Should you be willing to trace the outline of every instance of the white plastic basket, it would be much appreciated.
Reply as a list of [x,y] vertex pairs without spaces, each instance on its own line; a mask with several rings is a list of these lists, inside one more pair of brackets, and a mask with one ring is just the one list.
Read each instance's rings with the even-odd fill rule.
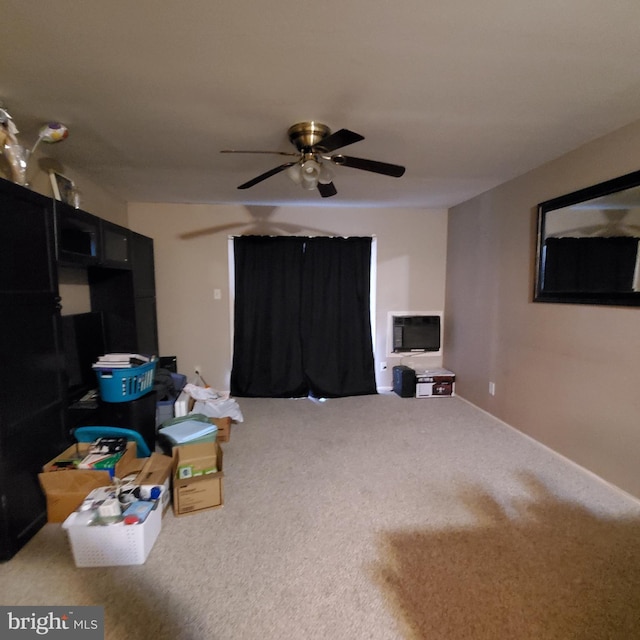
[[[156,509],[152,510],[143,523],[128,525],[121,523],[102,526],[93,526],[81,524],[73,524],[78,512],[72,513],[64,522],[62,526],[67,531],[76,567],[87,567],[135,565],[144,564],[161,530],[163,509],[161,493]],[[162,486],[162,492],[167,490]]]

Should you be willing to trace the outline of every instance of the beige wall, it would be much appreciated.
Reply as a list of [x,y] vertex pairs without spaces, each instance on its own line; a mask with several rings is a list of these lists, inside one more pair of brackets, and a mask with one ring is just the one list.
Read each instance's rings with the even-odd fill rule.
[[[180,371],[191,376],[196,365],[201,365],[206,382],[218,390],[228,390],[231,359],[228,251],[228,235],[241,233],[323,235],[376,235],[377,249],[376,369],[379,387],[392,387],[392,365],[400,363],[400,358],[386,356],[387,311],[440,310],[444,309],[446,254],[447,212],[443,210],[372,208],[292,207],[283,208],[206,205],[131,203],[129,207],[130,228],[154,239],[160,350],[162,355],[177,355]],[[442,360],[432,356],[422,361],[431,366],[438,366]],[[388,370],[381,373],[379,364],[382,360],[388,363]],[[214,289],[221,289],[221,300],[214,300]]]
[[[457,392],[475,404],[620,487],[639,497],[640,415],[640,308],[532,303],[536,205],[542,201],[639,169],[640,149],[640,121],[456,207],[449,211],[446,305],[449,322],[445,346],[445,365],[457,372]],[[496,397],[488,395],[490,380],[496,383]]]

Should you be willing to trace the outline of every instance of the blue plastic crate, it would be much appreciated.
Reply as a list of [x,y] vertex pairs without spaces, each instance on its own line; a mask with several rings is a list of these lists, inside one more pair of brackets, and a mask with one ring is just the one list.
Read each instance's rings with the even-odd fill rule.
[[105,369],[95,369],[98,380],[100,395],[103,401],[114,403],[125,402],[137,399],[153,389],[155,374],[155,360],[137,367]]

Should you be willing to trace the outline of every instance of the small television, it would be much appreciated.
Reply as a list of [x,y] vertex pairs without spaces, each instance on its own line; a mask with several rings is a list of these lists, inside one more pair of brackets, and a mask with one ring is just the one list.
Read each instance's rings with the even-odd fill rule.
[[422,314],[392,315],[392,353],[425,352],[439,352],[441,348],[441,324],[442,316],[438,313]]
[[105,337],[102,313],[98,312],[88,312],[86,313],[65,315],[61,317],[62,329],[62,341],[68,390],[68,399],[71,404],[75,403],[88,392],[97,388],[98,384],[96,374],[92,367],[100,355],[105,354]]

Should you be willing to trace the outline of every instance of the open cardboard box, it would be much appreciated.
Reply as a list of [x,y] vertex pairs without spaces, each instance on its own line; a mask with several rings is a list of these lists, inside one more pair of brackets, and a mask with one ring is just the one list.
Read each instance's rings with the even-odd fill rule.
[[[202,442],[202,443],[177,446],[173,448],[173,511],[176,516],[190,515],[223,506],[223,452],[218,442]],[[216,471],[210,472],[213,467]]]
[[[38,476],[40,484],[46,496],[47,512],[47,519],[49,523],[62,522],[80,505],[89,492],[98,487],[111,485],[112,479],[109,470],[93,470],[77,469],[73,467],[61,469],[56,468],[57,462],[76,459],[84,456],[88,451],[91,443],[80,443],[69,447],[55,458],[44,465],[43,470]],[[128,442],[126,451],[115,466],[114,476],[121,478],[125,477],[136,464],[136,447],[135,442]]]
[[130,475],[136,472],[135,484],[144,485],[160,486],[164,488],[161,499],[161,503],[163,508],[163,513],[167,509],[171,501],[171,480],[173,465],[173,461],[172,457],[154,452],[147,458],[139,458],[135,459],[128,471]]
[[230,438],[231,423],[232,421],[230,417],[224,417],[220,418],[210,418],[211,422],[217,426],[217,442],[228,442]]
[[[214,418],[210,418],[210,421],[217,426],[217,442],[228,442],[230,439],[230,433],[232,421],[231,417]],[[176,417],[181,417],[193,412],[195,404],[195,399],[184,392],[183,392],[179,398],[183,403],[183,411],[176,411]]]

